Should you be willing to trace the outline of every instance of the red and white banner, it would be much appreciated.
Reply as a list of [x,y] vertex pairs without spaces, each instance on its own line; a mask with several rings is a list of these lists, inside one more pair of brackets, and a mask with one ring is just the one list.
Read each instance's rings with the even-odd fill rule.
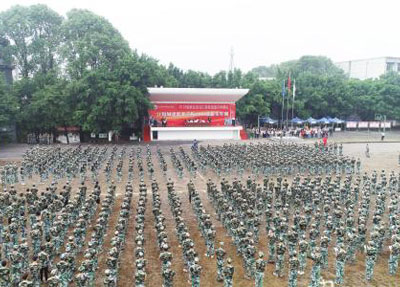
[[380,122],[378,121],[373,121],[369,122],[369,127],[372,128],[379,128],[380,126]]
[[358,122],[358,128],[368,128],[368,126],[369,122]]
[[158,125],[161,126],[161,122],[164,117],[167,121],[167,126],[185,126],[193,124],[212,126],[224,126],[227,119],[236,119],[236,108],[235,104],[203,103],[154,103],[154,109],[149,111],[150,117],[158,122]]
[[353,121],[347,121],[346,124],[346,128],[357,128],[357,122]]

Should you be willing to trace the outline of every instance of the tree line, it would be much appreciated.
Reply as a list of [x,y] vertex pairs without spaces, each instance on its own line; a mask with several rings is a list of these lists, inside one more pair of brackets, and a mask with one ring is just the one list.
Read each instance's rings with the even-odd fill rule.
[[[393,120],[400,120],[400,75],[395,72],[388,73],[377,79],[360,80],[356,79],[349,79],[340,68],[336,67],[329,58],[320,56],[304,56],[299,59],[267,67],[263,66],[257,67],[246,73],[237,69],[231,72],[222,71],[213,76],[207,74],[190,71],[184,72],[170,64],[168,68],[169,73],[177,80],[180,87],[197,87],[234,88],[239,87],[251,89],[237,104],[238,117],[245,123],[256,123],[258,115],[263,116],[269,116],[277,120],[281,119],[282,105],[282,86],[285,81],[285,96],[284,100],[285,112],[288,106],[290,117],[292,105],[294,109],[294,115],[304,119],[309,117],[320,118],[325,116],[338,117],[344,119],[367,120],[374,120],[376,114],[382,114]],[[289,74],[293,85],[295,79],[296,87],[295,99],[293,102],[293,94],[287,90]]]
[[400,119],[400,77],[396,74],[386,74],[379,79],[362,81],[349,79],[326,57],[305,56],[297,60],[267,67],[258,67],[246,73],[238,69],[229,72],[222,71],[214,75],[190,70],[184,71],[173,65],[163,66],[155,59],[130,48],[128,43],[108,20],[87,10],[73,9],[63,17],[45,5],[38,4],[30,6],[14,6],[0,14],[0,40],[10,43],[0,47],[0,58],[14,66],[14,82],[9,86],[0,78],[0,126],[16,123],[20,139],[24,139],[27,133],[53,132],[56,127],[79,126],[84,133],[113,131],[128,135],[134,130],[141,131],[142,121],[151,105],[147,96],[147,87],[159,86],[170,87],[249,88],[250,92],[237,103],[237,113],[242,122],[255,123],[258,115],[267,115],[279,120],[282,106],[282,83],[289,74],[296,80],[296,96],[294,104],[295,115],[304,118],[308,117],[335,116],[343,118],[356,117],[366,120],[372,119],[376,113],[385,114],[391,119]]

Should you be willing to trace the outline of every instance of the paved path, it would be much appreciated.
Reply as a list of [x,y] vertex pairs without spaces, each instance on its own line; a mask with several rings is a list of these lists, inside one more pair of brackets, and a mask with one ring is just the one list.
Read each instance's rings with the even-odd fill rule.
[[29,145],[25,144],[9,144],[7,145],[0,145],[0,160],[17,160],[21,159],[22,156],[29,147]]

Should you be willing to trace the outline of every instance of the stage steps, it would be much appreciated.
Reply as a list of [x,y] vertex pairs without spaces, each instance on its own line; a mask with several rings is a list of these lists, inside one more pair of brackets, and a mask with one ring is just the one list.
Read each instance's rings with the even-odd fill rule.
[[151,141],[150,134],[150,127],[149,125],[145,125],[143,131],[143,141],[145,142],[149,142]]

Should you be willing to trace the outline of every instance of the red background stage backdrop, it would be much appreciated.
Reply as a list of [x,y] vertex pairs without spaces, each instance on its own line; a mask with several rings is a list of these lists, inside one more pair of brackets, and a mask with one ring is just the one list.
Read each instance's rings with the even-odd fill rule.
[[[167,120],[167,126],[173,127],[182,126],[187,126],[186,121],[192,119],[203,120],[207,123],[203,125],[212,126],[225,126],[225,119],[236,119],[236,108],[235,104],[223,103],[225,104],[217,103],[154,103],[154,110],[149,110],[149,115],[158,122],[158,126],[161,126],[161,121],[164,116]],[[211,119],[211,123],[208,123],[209,116]]]

